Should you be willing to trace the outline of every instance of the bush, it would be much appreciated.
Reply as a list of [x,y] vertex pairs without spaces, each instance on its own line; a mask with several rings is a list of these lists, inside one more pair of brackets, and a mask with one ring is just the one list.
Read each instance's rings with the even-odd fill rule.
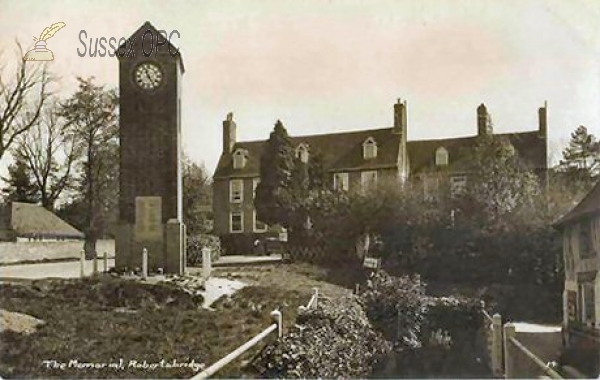
[[365,377],[371,374],[373,367],[392,347],[385,341],[380,334],[376,333],[364,312],[359,299],[354,296],[347,296],[332,301],[320,300],[317,308],[308,310],[298,315],[296,323],[302,327],[293,330],[281,339],[263,349],[252,364],[262,378],[352,378]]
[[226,234],[219,237],[223,255],[252,255],[254,252],[254,242],[262,237],[262,234],[247,234]]
[[221,255],[221,248],[220,239],[213,235],[198,235],[194,236],[188,236],[187,241],[187,249],[186,253],[187,257],[187,266],[198,266],[202,264],[202,248],[207,247],[211,249],[211,259],[214,263]]
[[411,277],[407,276],[399,277],[393,277],[382,271],[378,271],[367,281],[367,289],[360,295],[364,304],[368,318],[379,331],[390,341],[394,342],[396,349],[421,347],[420,333],[426,308],[425,286],[420,280],[418,276]]

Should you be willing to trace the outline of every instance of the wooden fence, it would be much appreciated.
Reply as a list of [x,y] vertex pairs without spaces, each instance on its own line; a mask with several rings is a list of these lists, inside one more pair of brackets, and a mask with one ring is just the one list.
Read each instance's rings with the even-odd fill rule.
[[[275,322],[251,339],[215,363],[193,377],[190,379],[195,380],[206,379],[213,375],[221,369],[239,357],[250,349],[255,346],[275,331],[277,331],[279,339],[282,337],[282,313],[278,310],[271,311],[271,316],[274,318]],[[311,309],[317,307],[319,295],[318,288],[313,288],[313,294],[307,305],[303,305],[299,307],[300,311]]]
[[271,311],[271,316],[274,318],[275,322],[251,339],[203,371],[191,378],[193,380],[207,379],[221,369],[239,357],[247,351],[258,344],[268,336],[277,330],[278,337],[282,337],[282,313],[278,310]]
[[491,363],[490,363],[493,375],[496,377],[503,377],[503,333],[501,315],[497,313],[491,316],[483,309],[484,323],[484,331],[487,345],[488,353]]
[[516,337],[516,331],[515,327],[511,322],[504,325],[504,352],[505,362],[504,366],[505,374],[505,378],[509,379],[516,378],[521,378],[526,377],[521,373],[517,373],[516,362],[518,360],[524,356],[529,360],[534,363],[535,367],[545,375],[553,379],[562,379],[563,377],[553,369],[551,363],[546,363],[537,356],[531,351],[521,342]]

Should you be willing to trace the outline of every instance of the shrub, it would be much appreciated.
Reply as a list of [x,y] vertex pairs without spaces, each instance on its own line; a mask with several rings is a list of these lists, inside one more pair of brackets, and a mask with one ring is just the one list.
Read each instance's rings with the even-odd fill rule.
[[365,377],[371,373],[374,365],[391,349],[390,344],[385,341],[379,333],[375,332],[356,296],[346,296],[332,301],[320,300],[318,307],[299,314],[296,323],[301,327],[297,327],[281,339],[263,349],[252,364],[262,378],[350,378]]
[[425,285],[421,282],[418,276],[411,277],[407,276],[399,277],[392,277],[382,270],[373,274],[367,283],[367,288],[361,296],[368,317],[375,327],[390,341],[394,342],[396,349],[421,347],[420,333],[426,308]]
[[254,242],[259,236],[255,234],[226,234],[219,237],[223,255],[251,255],[254,250]]
[[202,248],[207,247],[211,249],[211,260],[214,261],[220,257],[221,253],[221,246],[219,238],[213,235],[196,235],[196,236],[187,236],[187,249],[186,253],[187,257],[187,265],[192,266],[198,266],[202,264]]

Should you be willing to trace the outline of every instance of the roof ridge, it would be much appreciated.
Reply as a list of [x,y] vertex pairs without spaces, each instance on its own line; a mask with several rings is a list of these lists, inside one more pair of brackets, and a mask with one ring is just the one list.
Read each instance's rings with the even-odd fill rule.
[[[306,135],[288,135],[292,139],[298,139],[316,137],[321,137],[339,135],[344,135],[366,133],[370,132],[392,130],[392,127],[383,127],[381,128],[367,129],[347,131],[336,132],[324,133],[318,133]],[[269,139],[259,139],[255,140],[245,140],[236,142],[236,144],[241,143],[254,143],[265,142]]]

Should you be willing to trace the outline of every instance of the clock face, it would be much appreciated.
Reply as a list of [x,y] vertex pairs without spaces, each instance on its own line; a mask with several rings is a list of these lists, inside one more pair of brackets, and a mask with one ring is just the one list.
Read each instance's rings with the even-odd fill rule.
[[138,86],[146,90],[151,90],[156,88],[160,85],[162,81],[163,75],[160,69],[156,64],[147,62],[139,65],[135,70],[134,79]]

